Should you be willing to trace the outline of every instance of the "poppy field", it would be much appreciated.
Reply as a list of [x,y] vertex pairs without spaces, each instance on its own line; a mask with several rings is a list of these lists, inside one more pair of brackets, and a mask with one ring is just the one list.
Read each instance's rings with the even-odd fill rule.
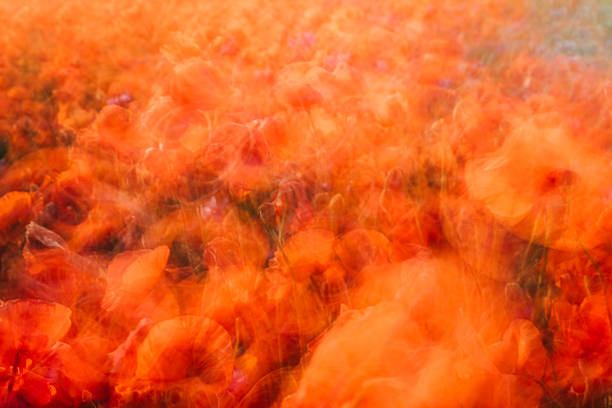
[[0,261],[0,407],[87,407],[466,408],[611,407],[612,403],[612,6],[611,0],[428,0],[197,1],[193,0],[35,0],[24,2],[0,0]]

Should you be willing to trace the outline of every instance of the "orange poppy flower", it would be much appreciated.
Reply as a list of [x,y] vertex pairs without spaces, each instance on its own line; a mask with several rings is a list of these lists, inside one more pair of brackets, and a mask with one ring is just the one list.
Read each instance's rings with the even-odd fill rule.
[[71,325],[70,317],[71,313],[69,308],[60,304],[34,300],[18,300],[0,303],[0,321],[2,326],[0,330],[3,334],[0,345],[4,363],[14,363],[6,360],[6,355],[12,355],[21,350],[27,353],[37,354],[48,351],[56,342],[65,336]]
[[356,229],[344,234],[334,246],[334,250],[343,266],[348,270],[357,273],[364,267],[373,264],[380,264],[389,262],[391,255],[391,247],[389,241],[384,235],[377,231],[364,229]]
[[162,276],[169,254],[169,249],[164,245],[151,250],[130,251],[117,255],[109,265],[107,272],[107,288],[102,304],[103,309],[110,311],[132,310],[135,305],[150,293]]
[[287,274],[297,281],[302,281],[308,279],[314,274],[323,272],[330,265],[332,258],[335,239],[333,234],[329,231],[323,230],[312,229],[310,230],[301,231],[290,237],[280,250],[275,255],[275,260],[280,267],[285,269]]
[[109,389],[106,376],[100,370],[101,367],[96,367],[92,366],[78,356],[70,345],[58,341],[52,349],[45,362],[44,366],[33,370],[45,378],[51,378],[53,386],[57,393],[54,399],[59,405],[70,405],[88,403],[94,401],[107,399],[109,394]]
[[155,324],[138,348],[137,355],[137,363],[134,380],[136,384],[150,383],[154,390],[168,390],[186,380],[192,380],[204,390],[221,395],[229,383],[231,378],[234,364],[232,343],[230,337],[222,327],[210,319],[197,316],[181,316]]
[[98,274],[103,264],[93,259],[81,256],[69,250],[64,240],[57,234],[33,222],[26,227],[26,244],[23,251],[26,272],[42,285],[34,285],[30,288],[25,285],[30,296],[56,301],[73,308],[79,299],[85,304],[84,299],[86,298],[90,301],[89,306],[98,303],[104,291],[97,280]]
[[[529,321],[515,321],[508,326],[509,320],[499,315],[500,305],[493,303],[463,274],[455,270],[456,264],[424,261],[412,270],[406,269],[406,278],[397,280],[397,274],[390,278],[390,282],[397,282],[396,294],[373,300],[376,304],[357,312],[348,311],[346,317],[340,316],[329,331],[317,342],[295,393],[284,400],[283,407],[336,407],[352,404],[363,406],[376,406],[377,402],[383,401],[403,406],[426,407],[434,403],[440,407],[467,406],[538,406],[542,393],[538,383],[527,378],[539,378],[544,372],[546,353],[541,343],[539,332]],[[498,351],[499,333],[504,326],[508,329],[502,343],[507,347],[493,358],[488,356],[488,346]],[[495,364],[502,361],[514,361],[511,372],[501,372]],[[488,303],[496,312],[488,314],[480,307]],[[455,290],[462,287],[461,296]]]
[[259,129],[251,124],[228,123],[217,127],[211,132],[204,149],[203,156],[200,160],[215,174],[227,184],[230,192],[236,194],[238,199],[243,199],[243,193],[269,187],[270,170],[274,168],[264,135]]
[[191,105],[203,110],[210,110],[218,107],[225,102],[231,94],[229,85],[215,68],[213,64],[206,62],[199,58],[192,58],[175,66],[174,73],[169,85],[170,94],[175,101],[180,104]]
[[573,139],[563,127],[539,123],[535,119],[518,123],[501,148],[485,157],[468,162],[465,169],[465,181],[470,195],[483,204],[498,220],[522,239],[556,249],[578,250],[595,246],[604,240],[608,229],[609,177],[606,170],[609,159],[605,153],[596,151]]

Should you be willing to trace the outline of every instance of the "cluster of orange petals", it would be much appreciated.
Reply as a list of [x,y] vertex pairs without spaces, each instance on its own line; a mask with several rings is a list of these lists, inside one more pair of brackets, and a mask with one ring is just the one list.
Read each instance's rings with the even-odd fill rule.
[[557,46],[541,15],[570,24],[576,16],[603,14],[606,1],[543,2],[486,0],[458,1],[319,0],[304,2],[249,0],[215,1],[39,0],[0,3],[0,281],[0,406],[5,407],[405,407],[518,407],[607,406],[612,390],[612,246],[612,67],[609,54],[611,28],[593,21],[580,31],[592,47],[579,54]]

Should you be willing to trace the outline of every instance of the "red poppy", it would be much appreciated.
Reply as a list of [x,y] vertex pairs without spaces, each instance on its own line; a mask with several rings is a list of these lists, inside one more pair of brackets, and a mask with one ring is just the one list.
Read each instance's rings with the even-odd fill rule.
[[69,308],[59,304],[33,300],[13,300],[8,302],[0,302],[0,370],[2,374],[0,378],[0,401],[9,406],[19,406],[19,400],[23,401],[34,406],[45,406],[53,400],[57,393],[57,386],[52,380],[36,372],[43,367],[48,367],[45,357],[57,342],[66,335],[71,325],[71,312]]

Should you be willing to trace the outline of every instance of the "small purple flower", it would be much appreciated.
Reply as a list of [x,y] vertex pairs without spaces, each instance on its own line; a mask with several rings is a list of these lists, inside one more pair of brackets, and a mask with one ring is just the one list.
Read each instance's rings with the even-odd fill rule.
[[105,104],[110,105],[118,105],[124,107],[128,105],[133,99],[132,94],[129,92],[124,92],[124,93],[110,97]]

